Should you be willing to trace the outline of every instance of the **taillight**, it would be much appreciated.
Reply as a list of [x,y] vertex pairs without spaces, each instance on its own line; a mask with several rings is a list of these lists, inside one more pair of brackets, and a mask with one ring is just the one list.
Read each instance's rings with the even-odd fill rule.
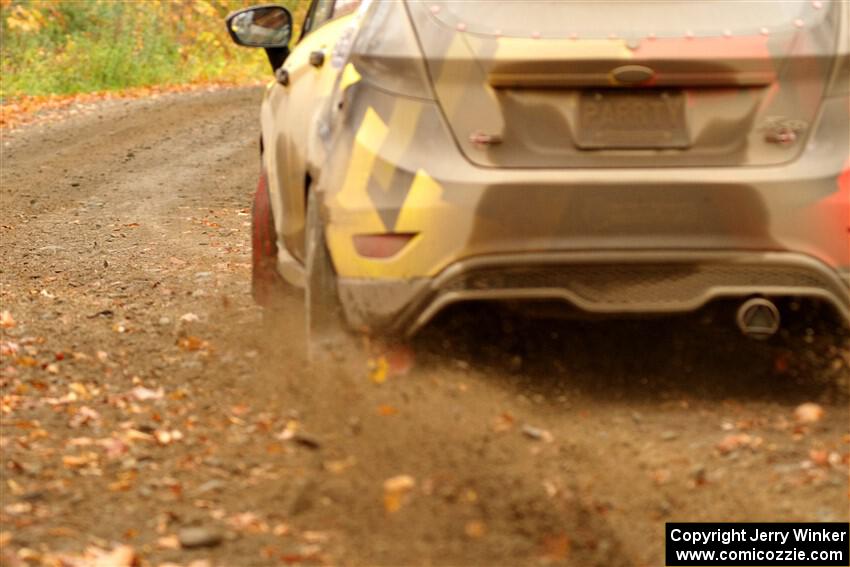
[[354,66],[361,79],[391,93],[412,97],[433,99],[421,52],[404,3],[396,1],[382,1],[362,5],[363,12],[347,33],[355,36],[339,42],[332,57],[337,66],[346,61]]

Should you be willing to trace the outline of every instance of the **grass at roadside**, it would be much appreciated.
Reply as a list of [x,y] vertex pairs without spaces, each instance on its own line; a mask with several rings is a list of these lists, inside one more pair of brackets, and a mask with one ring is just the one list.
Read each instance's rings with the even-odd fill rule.
[[[0,97],[4,103],[32,96],[59,95],[120,90],[135,87],[211,82],[240,83],[255,81],[269,76],[268,64],[262,51],[238,48],[231,43],[223,24],[225,15],[231,10],[252,4],[243,0],[145,0],[127,1],[105,0],[0,0],[2,43]],[[301,22],[307,3],[303,0],[277,0],[291,8],[297,22]]]

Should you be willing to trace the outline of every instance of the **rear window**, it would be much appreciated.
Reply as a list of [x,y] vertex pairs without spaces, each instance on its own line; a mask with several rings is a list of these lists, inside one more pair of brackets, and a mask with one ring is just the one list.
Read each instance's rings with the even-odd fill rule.
[[521,37],[577,37],[581,38],[638,37],[706,37],[728,35],[752,35],[784,31],[794,27],[818,25],[830,7],[830,0],[573,0],[569,1],[537,0],[505,0],[497,2],[474,0],[445,0],[428,3],[434,16],[444,24],[472,33]]

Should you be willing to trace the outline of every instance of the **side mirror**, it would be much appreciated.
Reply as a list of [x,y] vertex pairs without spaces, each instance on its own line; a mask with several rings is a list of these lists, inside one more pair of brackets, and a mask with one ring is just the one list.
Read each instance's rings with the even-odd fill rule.
[[276,5],[264,5],[244,9],[231,13],[226,20],[227,29],[233,41],[239,45],[249,47],[258,47],[268,49],[284,49],[288,47],[292,33],[292,16],[287,8]]

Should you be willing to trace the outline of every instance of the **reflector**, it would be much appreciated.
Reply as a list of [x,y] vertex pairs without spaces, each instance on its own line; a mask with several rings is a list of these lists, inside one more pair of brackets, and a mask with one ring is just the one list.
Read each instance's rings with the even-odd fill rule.
[[355,249],[359,255],[369,258],[389,258],[400,252],[418,233],[382,233],[380,234],[363,234],[354,236],[353,241]]

